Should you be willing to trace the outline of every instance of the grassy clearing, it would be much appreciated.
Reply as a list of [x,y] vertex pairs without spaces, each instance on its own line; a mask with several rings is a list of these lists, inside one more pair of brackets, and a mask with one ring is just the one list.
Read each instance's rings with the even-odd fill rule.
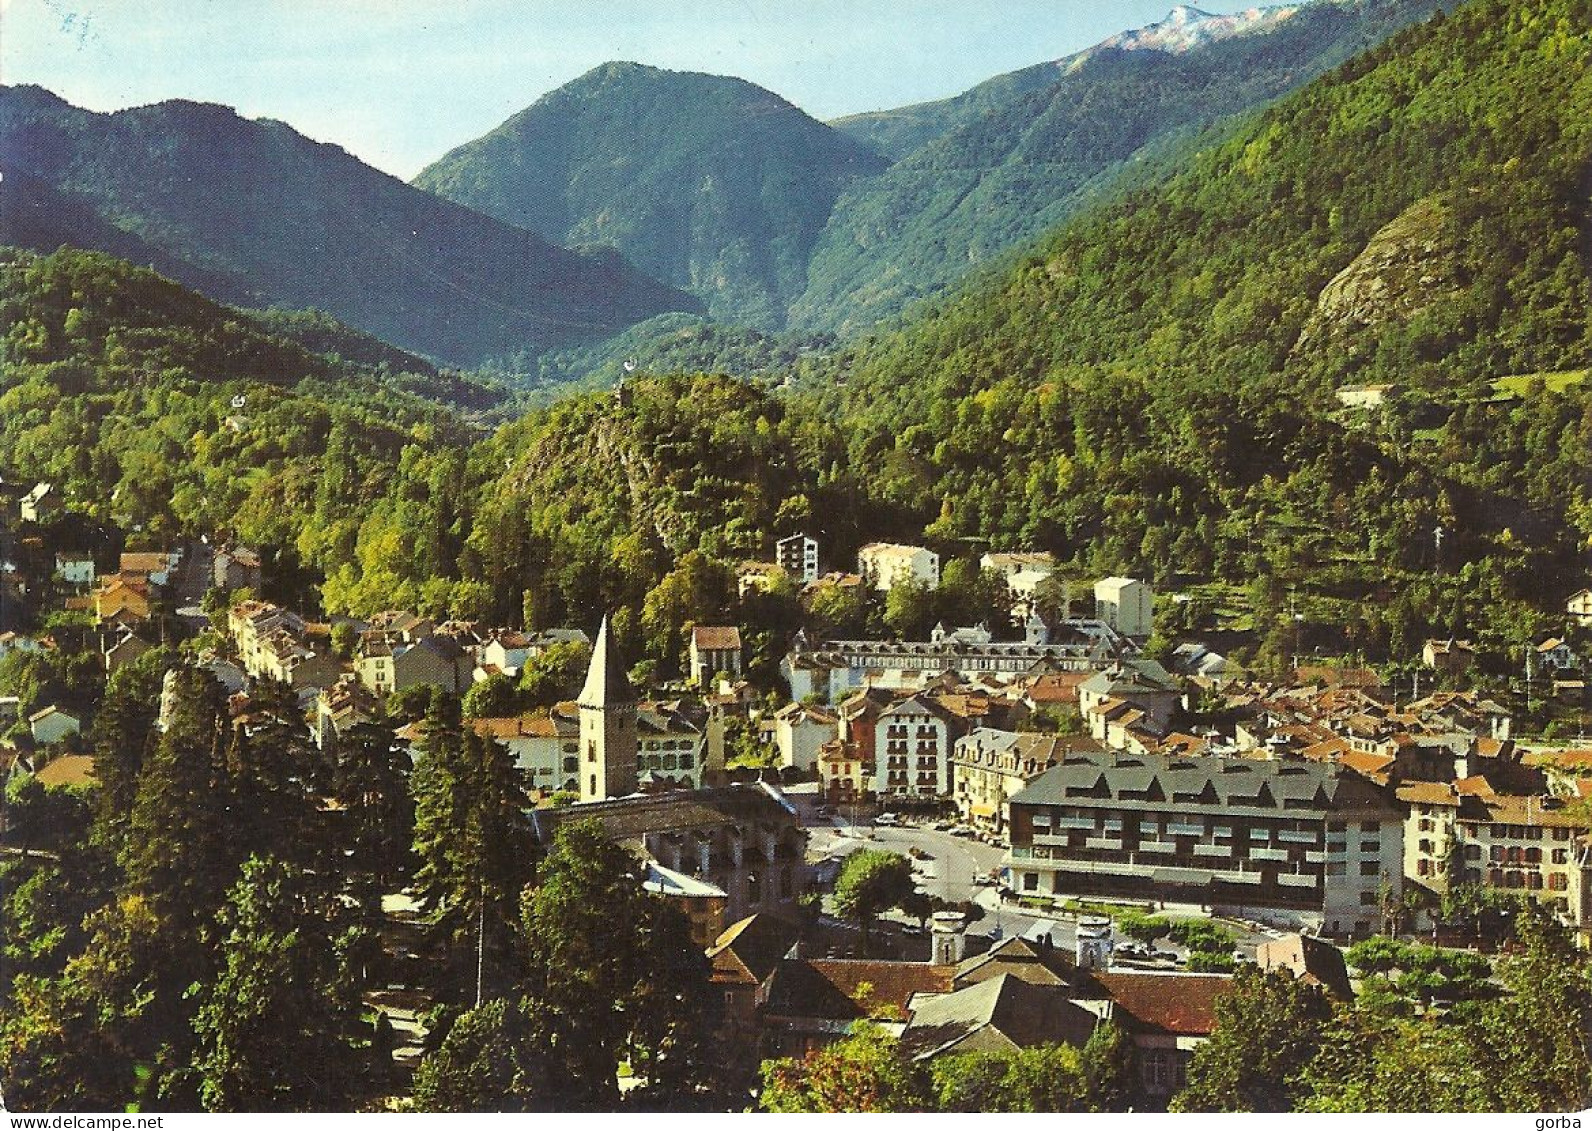
[[1581,370],[1560,371],[1513,375],[1497,379],[1493,383],[1493,388],[1504,397],[1511,399],[1523,397],[1533,382],[1540,379],[1549,392],[1557,393],[1584,382],[1591,371],[1582,368]]

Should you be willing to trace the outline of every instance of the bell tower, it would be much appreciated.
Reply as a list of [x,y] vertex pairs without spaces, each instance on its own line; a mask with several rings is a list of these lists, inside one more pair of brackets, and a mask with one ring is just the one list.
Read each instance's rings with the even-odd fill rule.
[[638,785],[637,701],[612,642],[606,615],[599,630],[585,682],[579,697],[579,790],[581,802],[598,801],[635,792]]

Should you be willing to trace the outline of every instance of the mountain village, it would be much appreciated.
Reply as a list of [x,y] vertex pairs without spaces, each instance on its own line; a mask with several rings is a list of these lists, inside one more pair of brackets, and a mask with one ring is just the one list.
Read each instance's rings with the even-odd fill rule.
[[[1042,615],[1035,596],[1056,565],[1044,551],[987,552],[977,565],[1005,583],[1010,599],[977,626],[936,626],[927,640],[825,640],[794,633],[774,686],[747,682],[738,624],[690,625],[681,683],[637,687],[607,624],[538,630],[431,619],[403,610],[320,622],[256,596],[271,584],[258,551],[202,540],[113,558],[72,545],[74,525],[40,483],[13,500],[1,538],[7,620],[57,624],[55,631],[0,633],[0,656],[79,649],[109,676],[160,646],[182,641],[180,656],[223,689],[234,727],[249,733],[258,689],[275,686],[292,695],[309,736],[328,759],[359,725],[412,718],[391,733],[411,766],[426,760],[426,725],[411,706],[435,694],[465,698],[464,726],[511,755],[535,839],[546,849],[563,823],[592,818],[643,862],[642,885],[683,911],[726,1004],[720,1036],[747,1074],[766,1057],[802,1056],[841,1038],[860,1020],[884,1025],[919,1061],[974,1048],[1085,1041],[1110,1019],[1133,1037],[1138,1103],[1160,1106],[1185,1082],[1189,1056],[1209,1036],[1236,963],[1285,968],[1347,999],[1354,992],[1341,949],[1381,934],[1493,947],[1516,899],[1534,899],[1585,943],[1592,938],[1592,749],[1517,743],[1509,710],[1469,680],[1469,649],[1460,641],[1427,641],[1424,687],[1399,697],[1370,668],[1301,663],[1288,683],[1259,682],[1198,640],[1156,636],[1156,611],[1175,602],[1138,578],[1106,577],[1055,616]],[[940,556],[921,545],[866,544],[849,572],[821,572],[822,546],[800,533],[773,543],[770,560],[740,566],[743,596],[785,577],[809,590],[832,585],[883,599],[898,584],[939,585]],[[13,696],[0,766],[54,788],[94,782],[82,701],[26,705]],[[836,879],[852,852],[893,848],[909,852],[916,887],[877,938],[859,937],[832,908]],[[579,693],[524,714],[473,713],[472,689],[518,680],[529,665],[559,648],[575,651]],[[1580,661],[1564,638],[1550,638],[1534,658],[1556,687],[1581,692]],[[1215,929],[1196,945],[1163,950],[1134,939],[1153,918]],[[414,1038],[395,1052],[401,1065],[423,1042],[417,1008],[391,1014]],[[1582,634],[1584,593],[1568,598],[1566,635]],[[418,910],[403,892],[391,892],[390,906]]]

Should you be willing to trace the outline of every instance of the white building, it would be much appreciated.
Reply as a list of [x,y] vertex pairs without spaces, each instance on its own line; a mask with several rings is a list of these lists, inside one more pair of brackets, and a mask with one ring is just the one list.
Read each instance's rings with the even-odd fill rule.
[[997,572],[1005,581],[1014,599],[1014,611],[1021,617],[1031,610],[1035,595],[1041,583],[1055,572],[1056,564],[1052,554],[1042,551],[1022,551],[1018,552],[992,552],[984,554],[980,560],[981,570]]
[[723,673],[733,680],[742,673],[742,643],[737,626],[695,626],[692,630],[688,646],[689,672],[692,683],[699,687],[708,687],[717,673]]
[[817,579],[819,571],[817,540],[805,535],[793,535],[777,541],[775,560],[791,577],[800,579],[803,584],[810,583]]
[[1153,590],[1148,584],[1131,578],[1114,576],[1100,580],[1095,586],[1096,618],[1104,622],[1123,635],[1131,637],[1149,637],[1153,628]]
[[571,710],[569,704],[561,704],[548,711],[517,717],[471,719],[468,724],[478,735],[501,742],[508,750],[531,788],[548,793],[558,791],[579,792],[580,723],[578,709]]
[[1566,611],[1570,617],[1583,626],[1592,626],[1592,589],[1583,589],[1569,597],[1566,603]]
[[1397,390],[1393,384],[1373,384],[1371,385],[1348,385],[1337,387],[1335,394],[1340,404],[1346,408],[1370,409],[1384,407],[1389,397]]
[[907,797],[930,799],[949,795],[951,788],[950,754],[951,746],[950,728],[942,710],[926,698],[915,696],[884,709],[875,725],[875,745],[874,790],[881,799]]
[[1046,671],[1083,671],[1104,667],[1121,647],[1121,640],[1101,622],[1074,620],[1059,624],[1046,643],[991,642],[979,644],[953,638],[920,642],[853,640],[827,640],[812,646],[801,632],[781,664],[781,673],[788,680],[792,697],[799,700],[817,694],[834,703],[856,688],[870,686],[916,689],[950,671],[971,679],[984,678],[1006,683],[1020,676]]
[[780,765],[808,771],[816,767],[822,746],[838,737],[838,718],[833,712],[823,708],[793,702],[774,714],[775,743],[780,753]]
[[1231,915],[1316,928],[1329,935],[1362,937],[1382,929],[1383,895],[1396,904],[1403,887],[1403,816],[1379,788],[1343,766],[1306,762],[1077,752],[1042,773],[1009,799],[1009,867],[1020,894],[1199,903]]
[[889,543],[871,543],[862,547],[858,553],[858,571],[869,587],[879,592],[887,592],[897,584],[909,580],[919,581],[932,588],[939,586],[940,564],[938,555],[923,547]]

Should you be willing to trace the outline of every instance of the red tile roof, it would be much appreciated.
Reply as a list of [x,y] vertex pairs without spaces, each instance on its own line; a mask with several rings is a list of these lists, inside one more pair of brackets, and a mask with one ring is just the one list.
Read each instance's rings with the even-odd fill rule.
[[[955,967],[925,963],[872,960],[815,960],[795,959],[783,961],[773,973],[768,992],[768,1013],[779,1015],[836,1019],[855,1019],[869,1016],[906,1018],[906,1003],[917,993],[947,993],[952,989]],[[868,1009],[859,1003],[864,987]]]
[[1185,1036],[1207,1036],[1215,1029],[1215,1001],[1232,986],[1231,976],[1216,974],[1143,974],[1101,973],[1093,977],[1115,1004],[1119,1014],[1128,1025],[1141,1031],[1168,1033]]
[[692,641],[698,650],[739,650],[742,645],[738,628],[731,626],[727,627],[713,626],[697,626],[692,629]]

